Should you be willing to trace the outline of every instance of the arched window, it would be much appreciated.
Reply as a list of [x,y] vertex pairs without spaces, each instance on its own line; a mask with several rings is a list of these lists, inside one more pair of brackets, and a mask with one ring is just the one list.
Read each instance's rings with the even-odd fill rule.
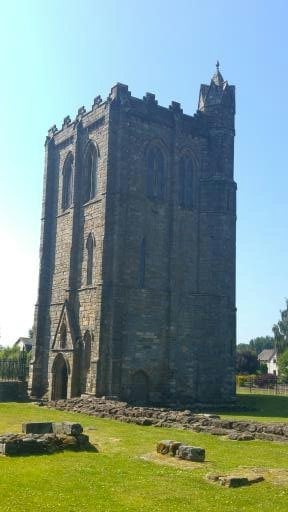
[[66,324],[67,323],[63,322],[60,329],[60,348],[62,349],[66,348],[67,344],[67,329]]
[[87,148],[84,160],[84,189],[83,187],[84,195],[84,203],[94,198],[96,193],[97,185],[97,151],[95,146],[91,141]]
[[93,281],[93,264],[94,246],[95,244],[93,235],[90,233],[87,239],[86,245],[87,255],[87,266],[86,283],[87,285],[91,285]]
[[73,197],[73,157],[71,153],[69,153],[65,160],[63,168],[62,179],[62,209],[65,210],[71,206]]
[[146,260],[146,243],[145,238],[143,238],[140,245],[139,264],[139,286],[142,290],[144,288],[145,284],[145,272]]
[[193,208],[193,186],[194,176],[193,165],[192,160],[186,156],[181,158],[179,168],[179,206],[190,209]]
[[157,147],[151,147],[148,152],[147,157],[147,193],[149,198],[153,199],[164,200],[165,188],[164,158],[161,150]]

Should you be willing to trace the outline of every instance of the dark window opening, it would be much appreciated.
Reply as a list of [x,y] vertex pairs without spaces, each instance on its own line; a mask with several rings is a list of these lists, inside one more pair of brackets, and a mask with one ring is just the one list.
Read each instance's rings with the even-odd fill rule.
[[89,143],[86,153],[84,163],[84,203],[94,198],[96,194],[97,186],[97,152],[95,147],[93,143]]
[[67,344],[67,328],[65,322],[63,322],[61,326],[60,333],[60,348],[62,349],[66,348]]
[[91,336],[89,331],[86,331],[84,335],[83,342],[84,340],[84,362],[85,370],[89,370],[90,366],[91,352]]
[[87,251],[87,268],[86,281],[86,285],[92,285],[93,279],[93,266],[94,246],[94,239],[92,234],[90,233],[87,239],[86,247]]
[[145,285],[145,276],[146,256],[146,242],[144,237],[141,242],[140,249],[139,268],[139,287],[143,289]]
[[65,210],[71,206],[73,198],[73,158],[72,154],[69,154],[66,158],[63,169],[63,175],[62,173],[63,178],[62,187],[62,209]]
[[147,158],[147,193],[149,198],[159,200],[163,200],[165,193],[165,185],[164,164],[164,160],[162,152],[159,148],[151,148],[148,153]]

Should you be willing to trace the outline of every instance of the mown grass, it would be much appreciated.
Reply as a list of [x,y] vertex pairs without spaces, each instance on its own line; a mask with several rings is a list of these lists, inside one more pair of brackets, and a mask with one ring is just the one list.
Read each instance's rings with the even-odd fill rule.
[[[229,512],[240,511],[286,512],[288,508],[288,486],[275,485],[266,481],[245,488],[229,489],[210,484],[204,479],[207,473],[236,471],[241,466],[288,469],[288,445],[263,441],[235,442],[205,434],[192,433],[178,430],[136,426],[105,419],[99,419],[80,414],[64,413],[29,404],[2,404],[0,406],[0,432],[20,432],[22,422],[28,421],[65,420],[81,422],[93,443],[98,445],[100,453],[86,452],[79,453],[67,452],[46,456],[35,456],[16,458],[0,457],[0,511],[26,512],[30,511],[97,512],[131,511],[144,512],[187,512],[218,511]],[[174,467],[145,460],[141,457],[154,453],[156,441],[167,438],[205,447],[207,461],[190,469],[180,463]],[[254,412],[241,413],[241,418],[255,416],[259,419],[268,418],[271,412],[273,419],[285,420],[287,414],[288,398],[276,397],[252,397],[243,395],[240,399],[244,406],[253,406]],[[269,401],[276,398],[276,403]]]
[[259,394],[246,392],[242,391],[238,396],[238,403],[239,407],[244,409],[241,411],[237,410],[229,413],[225,412],[222,416],[232,417],[230,416],[244,418],[255,419],[259,421],[288,421],[288,396]]

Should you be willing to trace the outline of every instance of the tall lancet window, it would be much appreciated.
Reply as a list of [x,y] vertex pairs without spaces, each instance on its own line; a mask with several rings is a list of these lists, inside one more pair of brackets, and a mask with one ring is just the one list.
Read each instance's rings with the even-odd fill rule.
[[147,194],[151,199],[162,200],[164,199],[165,189],[165,179],[164,158],[161,150],[157,147],[151,147],[148,152],[147,157]]
[[66,158],[63,168],[62,179],[62,209],[65,210],[71,206],[73,197],[73,157],[71,153],[69,153]]
[[89,331],[86,331],[84,335],[83,342],[84,340],[84,365],[86,370],[89,370],[90,366],[91,352],[91,336]]
[[84,162],[84,185],[83,189],[84,197],[84,203],[94,198],[96,194],[97,186],[97,151],[95,145],[91,142],[89,142],[85,155]]
[[187,156],[181,158],[179,168],[179,206],[184,208],[193,209],[193,199],[194,189],[193,185],[194,177],[194,173],[192,160]]
[[66,348],[67,344],[67,329],[65,321],[64,321],[61,326],[60,331],[60,348],[62,349]]
[[138,278],[139,284],[139,288],[143,289],[145,286],[145,277],[146,257],[146,243],[145,238],[143,238],[140,245],[139,264],[139,276],[138,274],[139,280]]
[[93,281],[93,269],[94,249],[95,243],[93,235],[90,233],[87,239],[86,245],[87,255],[87,266],[86,281],[86,285],[92,285]]

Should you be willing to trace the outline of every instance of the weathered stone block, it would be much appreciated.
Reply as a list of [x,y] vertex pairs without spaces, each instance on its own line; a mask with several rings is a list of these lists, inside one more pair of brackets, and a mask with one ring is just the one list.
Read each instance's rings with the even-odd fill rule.
[[173,443],[176,441],[168,440],[163,440],[159,442],[158,442],[156,446],[156,448],[157,452],[162,454],[164,455],[169,453],[169,451],[171,443]]
[[[82,434],[83,429],[80,424],[64,422],[53,424],[58,433],[33,433],[11,434],[5,434],[0,437],[0,454],[5,455],[23,455],[41,453],[52,453],[66,449],[85,450],[92,450],[98,453],[98,450],[90,444],[88,435]],[[49,430],[49,427],[52,423],[27,424],[22,425],[23,430]],[[75,434],[67,434],[62,431],[65,429]]]
[[22,426],[22,432],[25,433],[39,434],[52,433],[53,431],[52,422],[30,422],[28,423],[23,423]]
[[240,432],[232,431],[228,436],[228,438],[231,440],[244,441],[249,441],[254,439],[254,435],[252,433],[248,432]]
[[18,453],[18,443],[14,441],[9,441],[5,443],[1,443],[0,448],[1,453],[4,455],[14,455]]
[[202,462],[205,460],[205,449],[200,447],[188,446],[184,445],[180,445],[177,451],[176,456],[181,459],[193,461]]
[[77,436],[83,433],[83,427],[78,423],[63,422],[63,433],[67,434],[68,435]]

